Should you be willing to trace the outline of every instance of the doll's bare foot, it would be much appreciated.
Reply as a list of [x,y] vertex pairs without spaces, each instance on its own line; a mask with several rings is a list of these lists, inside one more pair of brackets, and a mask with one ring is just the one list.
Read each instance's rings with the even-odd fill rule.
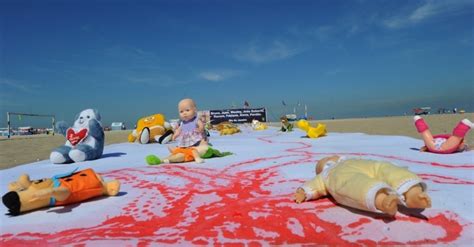
[[113,180],[106,183],[106,192],[105,194],[109,196],[113,196],[117,195],[120,189],[120,182],[116,180]]
[[425,193],[420,185],[416,185],[412,187],[405,193],[405,195],[406,203],[408,208],[430,208],[431,206],[431,200],[427,193]]
[[295,195],[295,199],[296,203],[300,203],[305,201],[306,199],[306,194],[303,188],[298,188],[296,191]]
[[389,195],[384,192],[379,192],[376,197],[375,203],[377,209],[391,216],[394,216],[398,210],[398,197],[395,195]]
[[31,184],[31,182],[29,176],[26,174],[22,174],[18,179],[17,181],[10,183],[8,187],[9,191],[16,191],[28,188]]
[[204,163],[204,159],[200,158],[195,158],[195,162],[198,163]]

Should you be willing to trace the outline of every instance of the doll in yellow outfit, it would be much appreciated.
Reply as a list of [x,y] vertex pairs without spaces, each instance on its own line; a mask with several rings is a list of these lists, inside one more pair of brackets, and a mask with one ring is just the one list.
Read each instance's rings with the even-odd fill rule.
[[392,216],[398,211],[398,204],[402,204],[409,208],[427,208],[431,207],[431,200],[426,192],[426,185],[416,174],[387,162],[371,160],[357,159],[348,159],[338,156],[331,156],[321,159],[316,166],[316,177],[304,183],[302,187],[298,188],[295,194],[295,200],[298,204],[304,201],[317,199],[321,197],[331,195],[339,204],[367,211],[376,212],[382,212]]

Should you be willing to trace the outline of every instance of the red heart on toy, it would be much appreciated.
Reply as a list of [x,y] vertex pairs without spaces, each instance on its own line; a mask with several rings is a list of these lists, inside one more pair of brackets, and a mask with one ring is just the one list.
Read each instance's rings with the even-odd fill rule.
[[68,129],[67,131],[67,135],[66,136],[69,141],[73,146],[77,144],[87,137],[88,131],[87,129],[81,129],[80,131],[76,132],[72,129]]

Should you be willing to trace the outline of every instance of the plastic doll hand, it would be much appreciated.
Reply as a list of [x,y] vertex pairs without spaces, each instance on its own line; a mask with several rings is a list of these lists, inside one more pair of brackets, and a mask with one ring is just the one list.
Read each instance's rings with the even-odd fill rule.
[[305,201],[306,199],[306,194],[303,188],[298,188],[296,191],[295,196],[294,194],[295,198],[295,202],[297,203],[301,203]]

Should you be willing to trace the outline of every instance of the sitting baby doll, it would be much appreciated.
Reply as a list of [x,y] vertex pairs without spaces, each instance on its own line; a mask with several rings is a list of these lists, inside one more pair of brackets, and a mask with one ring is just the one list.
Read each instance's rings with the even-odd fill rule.
[[25,174],[21,175],[18,180],[9,184],[9,192],[2,197],[3,204],[9,209],[10,214],[16,216],[23,212],[30,211],[45,207],[65,205],[79,202],[103,195],[110,196],[114,196],[118,194],[120,187],[120,181],[114,180],[107,182],[103,181],[102,177],[97,174],[91,169],[88,169],[77,172],[74,171],[67,174],[57,175],[51,178],[47,178],[38,180],[30,180],[29,176]]
[[427,208],[431,207],[431,200],[426,192],[426,185],[416,174],[387,162],[371,160],[357,159],[347,159],[337,156],[331,156],[321,159],[316,166],[316,177],[304,183],[302,187],[298,188],[295,194],[295,199],[298,204],[304,201],[317,199],[324,196],[332,196],[339,204],[367,211],[376,212],[382,212],[394,217],[398,209],[398,204],[402,204],[410,208]]

